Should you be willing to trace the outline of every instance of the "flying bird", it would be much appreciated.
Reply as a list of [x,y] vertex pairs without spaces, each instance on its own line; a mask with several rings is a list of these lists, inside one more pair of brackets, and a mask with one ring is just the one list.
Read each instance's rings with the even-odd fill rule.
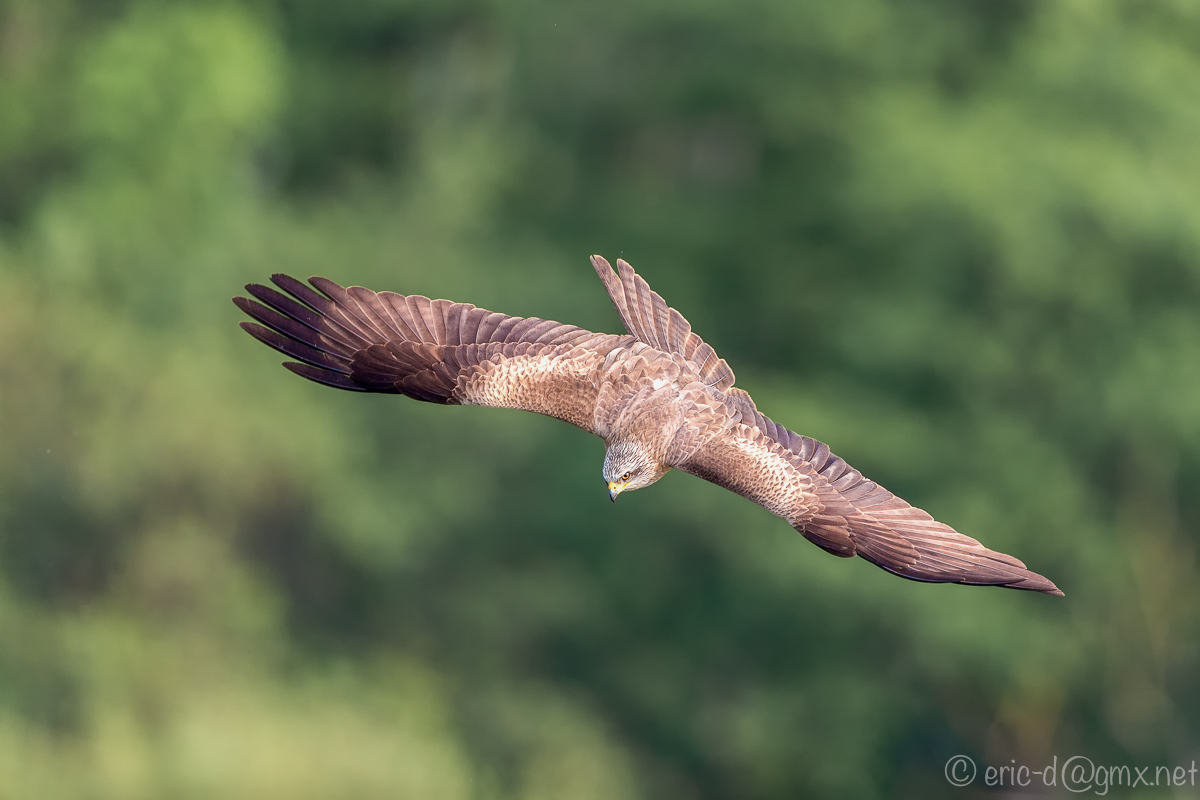
[[887,571],[915,581],[999,586],[1063,595],[1054,584],[1011,556],[993,551],[930,516],[864,476],[816,440],[790,431],[759,412],[749,394],[735,386],[731,367],[622,259],[615,269],[600,255],[590,259],[628,332],[624,335],[597,333],[549,320],[509,316],[462,303],[343,286],[316,276],[306,284],[281,273],[271,279],[284,293],[253,283],[245,288],[257,300],[235,297],[237,306],[256,321],[240,323],[249,334],[295,360],[282,365],[304,378],[344,390],[400,394],[425,402],[521,409],[554,417],[600,436],[607,446],[602,471],[610,497],[651,485],[674,468],[727,488],[786,520],[814,544],[839,557],[861,556]]

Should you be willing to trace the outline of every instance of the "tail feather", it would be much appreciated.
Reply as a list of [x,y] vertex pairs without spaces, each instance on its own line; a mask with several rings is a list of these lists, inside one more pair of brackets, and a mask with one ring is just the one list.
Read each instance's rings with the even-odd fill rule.
[[676,310],[668,306],[661,296],[651,290],[647,282],[623,259],[618,259],[615,273],[607,260],[598,255],[592,255],[593,267],[603,283],[627,331],[641,341],[660,350],[681,355],[695,364],[702,382],[724,392],[732,387],[735,381],[733,372],[725,361],[691,329],[690,323]]

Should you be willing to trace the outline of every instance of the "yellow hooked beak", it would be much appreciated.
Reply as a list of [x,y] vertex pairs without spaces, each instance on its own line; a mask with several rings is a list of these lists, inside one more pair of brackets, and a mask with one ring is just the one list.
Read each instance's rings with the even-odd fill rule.
[[609,481],[608,484],[609,493],[611,501],[615,503],[617,496],[627,487],[628,483],[619,484],[616,482]]

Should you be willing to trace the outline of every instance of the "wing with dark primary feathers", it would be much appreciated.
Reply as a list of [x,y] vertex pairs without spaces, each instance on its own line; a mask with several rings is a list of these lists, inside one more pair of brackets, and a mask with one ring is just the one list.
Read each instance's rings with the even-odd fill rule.
[[257,322],[242,322],[240,326],[260,341],[297,360],[283,365],[309,380],[352,391],[396,393],[429,402],[515,408],[547,414],[593,432],[597,387],[593,377],[611,351],[630,345],[634,337],[595,333],[549,320],[508,316],[461,303],[341,286],[321,277],[310,278],[311,287],[284,274],[275,274],[271,280],[288,294],[254,283],[245,288],[256,300],[240,297],[233,301]]
[[989,549],[944,524],[870,480],[829,451],[826,445],[781,427],[757,411],[748,395],[734,388],[728,397],[741,412],[741,421],[703,445],[679,468],[729,489],[765,507],[787,520],[812,542],[840,557],[860,556],[896,575],[916,581],[1000,586],[1031,590],[1059,596],[1063,594],[1051,581],[1027,569],[1019,559]]

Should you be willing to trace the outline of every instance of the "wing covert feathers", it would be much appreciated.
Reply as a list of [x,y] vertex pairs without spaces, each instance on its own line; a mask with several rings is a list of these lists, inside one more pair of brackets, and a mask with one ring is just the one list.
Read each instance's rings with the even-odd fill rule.
[[612,351],[633,342],[633,337],[595,333],[549,320],[508,316],[463,303],[341,286],[325,278],[312,277],[307,285],[287,275],[275,274],[271,281],[284,292],[255,283],[245,287],[253,299],[238,296],[233,302],[254,321],[240,323],[249,334],[295,360],[284,364],[290,371],[316,382],[351,391],[397,393],[427,402],[519,408],[558,417],[591,431],[594,427],[595,373]]
[[1061,596],[1062,592],[1049,580],[1027,569],[1019,559],[990,549],[933,518],[862,475],[818,441],[789,431],[734,397],[740,408],[743,420],[702,447],[680,468],[749,498],[789,521],[809,540],[840,557],[860,556],[890,572],[915,581],[991,585],[1030,590]]
[[689,323],[678,311],[668,306],[661,296],[651,290],[646,281],[638,275],[626,261],[618,259],[615,274],[607,259],[594,254],[591,259],[594,268],[604,285],[627,331],[640,341],[665,352],[679,355],[694,364],[703,383],[720,391],[728,390],[734,383],[734,374],[726,362],[718,357],[714,349],[692,331]]

